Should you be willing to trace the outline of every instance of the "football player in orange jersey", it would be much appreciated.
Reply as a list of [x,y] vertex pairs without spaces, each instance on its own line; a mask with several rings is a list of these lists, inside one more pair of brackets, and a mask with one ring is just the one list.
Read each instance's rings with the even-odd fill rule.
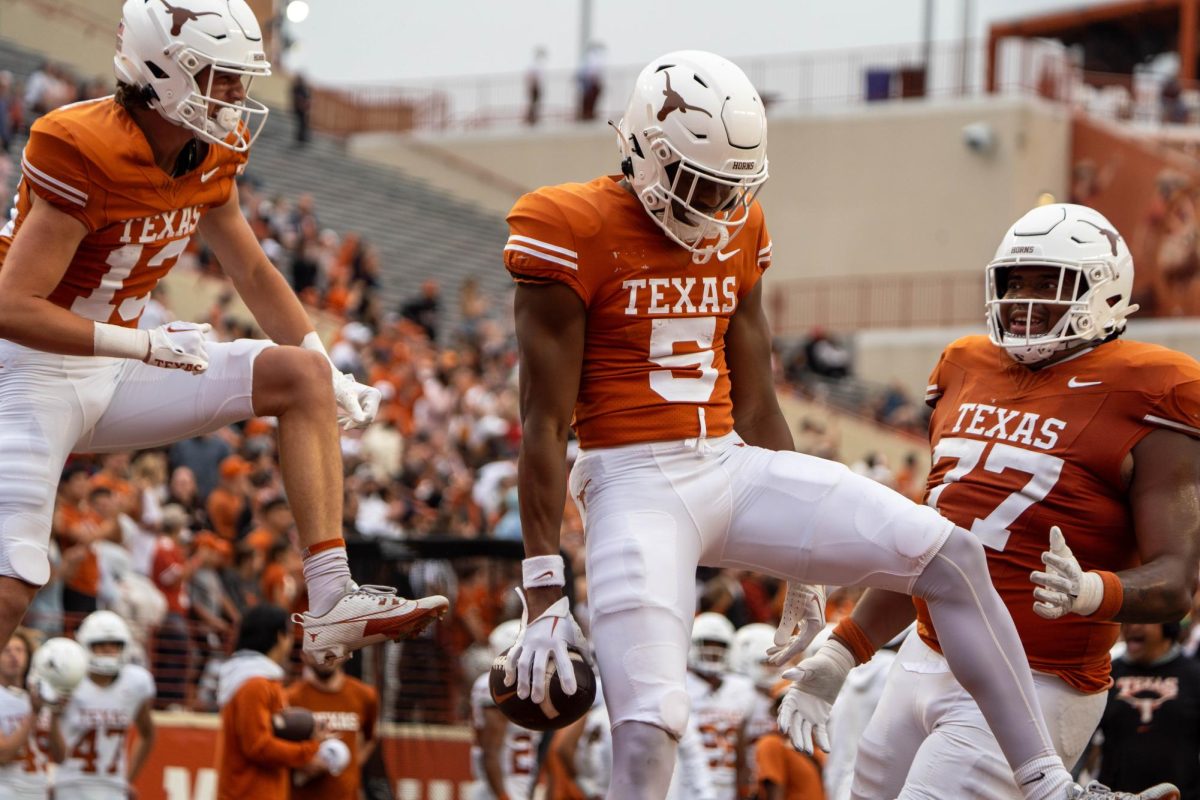
[[[519,469],[526,623],[508,658],[508,681],[522,697],[543,700],[547,661],[565,665],[567,646],[582,642],[562,591],[564,567],[559,552],[566,440],[572,420],[581,445],[568,485],[585,521],[591,633],[613,728],[613,776],[608,798],[661,800],[666,794],[678,739],[690,715],[685,679],[698,564],[755,570],[801,584],[805,623],[793,638],[777,637],[777,661],[798,655],[824,625],[824,584],[862,584],[923,597],[943,633],[947,659],[999,735],[1009,768],[1021,775],[1027,799],[1078,797],[1046,730],[1014,623],[990,582],[980,540],[955,524],[836,463],[797,453],[772,385],[770,334],[762,304],[761,275],[771,262],[772,246],[755,195],[767,178],[766,121],[761,100],[740,68],[713,54],[683,50],[655,59],[639,76],[619,129],[623,174],[540,189],[521,198],[510,213],[505,264],[517,283],[515,313],[520,356],[523,439]],[[833,658],[852,666],[852,650],[868,649],[861,631],[844,629]],[[811,751],[813,728],[789,712],[783,719],[796,746]],[[561,670],[563,688],[574,691],[571,670]]]
[[[1077,762],[1102,716],[1110,683],[1109,654],[1121,621],[1176,621],[1188,611],[1196,582],[1200,516],[1200,364],[1179,352],[1119,338],[1132,311],[1133,265],[1127,245],[1105,217],[1084,206],[1056,204],[1033,209],[1010,228],[986,272],[989,335],[963,338],[948,346],[931,376],[927,400],[934,409],[930,427],[933,467],[927,483],[927,503],[977,536],[986,548],[990,576],[1016,623],[1055,748],[1066,764]],[[917,601],[917,629],[906,640],[857,754],[854,798],[929,797],[1021,798],[997,743],[1002,731],[986,722],[942,657],[948,636],[929,608]],[[871,589],[852,614],[873,645],[914,619],[914,602]],[[828,697],[836,694],[846,670],[813,669],[793,691]],[[1139,795],[1115,794],[1119,797],[1176,798],[1175,788],[1163,785]],[[811,724],[821,725],[828,706],[813,703]]]
[[[336,418],[348,425],[367,425],[377,413],[380,395],[332,367],[302,305],[263,252],[241,211],[235,182],[268,109],[247,95],[252,78],[269,74],[258,23],[244,0],[126,0],[114,62],[118,85],[116,95],[71,105],[42,116],[31,128],[14,217],[0,232],[0,638],[5,642],[49,572],[47,546],[55,484],[69,451],[98,452],[155,447],[255,416],[278,416],[283,475],[303,546],[311,612],[303,615],[305,650],[318,661],[340,658],[359,646],[412,633],[448,608],[443,597],[408,602],[389,589],[358,587],[350,578],[341,532],[342,472]],[[177,322],[142,331],[136,325],[152,290],[199,230],[265,332],[274,340],[207,341],[208,326]]]

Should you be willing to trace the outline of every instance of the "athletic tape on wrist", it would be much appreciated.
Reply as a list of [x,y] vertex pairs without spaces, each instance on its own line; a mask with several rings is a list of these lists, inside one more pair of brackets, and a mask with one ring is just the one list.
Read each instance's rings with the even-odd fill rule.
[[93,351],[95,356],[127,358],[144,361],[150,353],[150,337],[148,331],[105,323],[95,322],[93,332]]
[[557,587],[565,586],[565,565],[561,555],[544,555],[524,559],[522,563],[523,584],[524,588]]

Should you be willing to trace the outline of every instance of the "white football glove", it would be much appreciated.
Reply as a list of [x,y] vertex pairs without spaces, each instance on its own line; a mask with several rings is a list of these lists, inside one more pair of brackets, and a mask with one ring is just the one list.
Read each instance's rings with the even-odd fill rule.
[[150,346],[144,361],[153,366],[170,369],[178,369],[200,375],[207,369],[209,361],[206,336],[212,327],[209,323],[172,322],[148,331]]
[[778,723],[781,731],[789,736],[794,747],[812,756],[814,738],[817,746],[827,753],[830,749],[827,726],[832,706],[848,673],[855,665],[854,657],[847,648],[832,637],[813,655],[805,659],[797,666],[784,672],[782,677],[793,681],[782,702],[778,714]]
[[1033,610],[1042,618],[1051,620],[1060,618],[1070,612],[1087,616],[1094,613],[1100,605],[1104,594],[1103,580],[1098,574],[1084,571],[1068,546],[1058,526],[1050,528],[1050,549],[1042,553],[1041,560],[1048,570],[1032,572],[1030,578],[1035,585]]
[[780,623],[774,637],[775,645],[767,649],[767,662],[775,666],[788,665],[798,660],[817,634],[826,625],[826,591],[824,585],[813,585],[789,583]]
[[517,697],[539,703],[545,699],[547,683],[546,672],[549,661],[553,657],[563,691],[568,695],[573,695],[577,689],[574,669],[571,665],[567,648],[570,644],[586,654],[586,642],[580,629],[570,612],[568,600],[564,595],[532,622],[528,621],[528,608],[524,594],[518,589],[523,605],[522,626],[515,643],[508,652],[505,667],[505,686],[517,685]]
[[378,412],[382,400],[381,392],[374,387],[359,383],[351,374],[338,372],[335,368],[333,372],[333,387],[338,410],[337,417],[338,424],[345,430],[352,428],[365,428],[373,422]]

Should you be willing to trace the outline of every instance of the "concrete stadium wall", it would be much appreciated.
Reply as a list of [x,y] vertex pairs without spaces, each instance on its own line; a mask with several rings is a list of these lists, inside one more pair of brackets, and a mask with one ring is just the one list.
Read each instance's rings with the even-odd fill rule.
[[[775,244],[774,281],[825,276],[944,271],[983,268],[1004,229],[1046,192],[1065,198],[1067,187],[1070,125],[1068,115],[1058,107],[1032,99],[988,98],[945,102],[895,103],[848,111],[771,119],[769,155],[772,177],[762,195]],[[370,135],[351,141],[352,153],[386,162],[502,213],[519,193],[545,184],[585,180],[617,169],[616,139],[609,126],[555,126],[531,131],[411,136]],[[996,136],[996,149],[988,156],[973,152],[964,145],[962,127],[979,122],[990,125]]]
[[0,36],[13,40],[23,48],[42,54],[51,60],[66,63],[86,77],[111,76],[117,25],[121,16],[122,0],[48,0],[41,2],[26,0],[0,0]]

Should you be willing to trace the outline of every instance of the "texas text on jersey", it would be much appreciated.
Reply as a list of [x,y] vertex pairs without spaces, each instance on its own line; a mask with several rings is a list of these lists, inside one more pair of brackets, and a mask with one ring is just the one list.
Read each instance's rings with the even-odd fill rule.
[[724,351],[724,333],[741,297],[751,290],[770,263],[771,246],[760,206],[752,205],[746,226],[726,250],[704,264],[694,263],[691,253],[667,239],[616,175],[585,183],[545,187],[521,198],[507,217],[512,232],[504,251],[506,266],[517,282],[562,282],[577,293],[587,308],[587,328],[581,385],[573,422],[583,448],[723,435],[733,430],[729,380]]
[[[1015,362],[981,335],[960,339],[947,348],[930,378],[927,400],[934,408],[930,427],[933,463],[928,482],[927,503],[983,540],[995,586],[1013,615],[1032,668],[1059,676],[1069,685],[1085,693],[1102,691],[1110,684],[1108,652],[1119,633],[1119,624],[1073,613],[1050,623],[1036,615],[1029,600],[1029,573],[1040,568],[1050,526],[1060,526],[1083,569],[1125,570],[1137,564],[1137,554],[1122,465],[1136,443],[1158,428],[1200,436],[1200,365],[1191,358],[1158,346],[1117,339],[1035,371]],[[917,600],[919,633],[931,647],[938,644],[925,605]]]

